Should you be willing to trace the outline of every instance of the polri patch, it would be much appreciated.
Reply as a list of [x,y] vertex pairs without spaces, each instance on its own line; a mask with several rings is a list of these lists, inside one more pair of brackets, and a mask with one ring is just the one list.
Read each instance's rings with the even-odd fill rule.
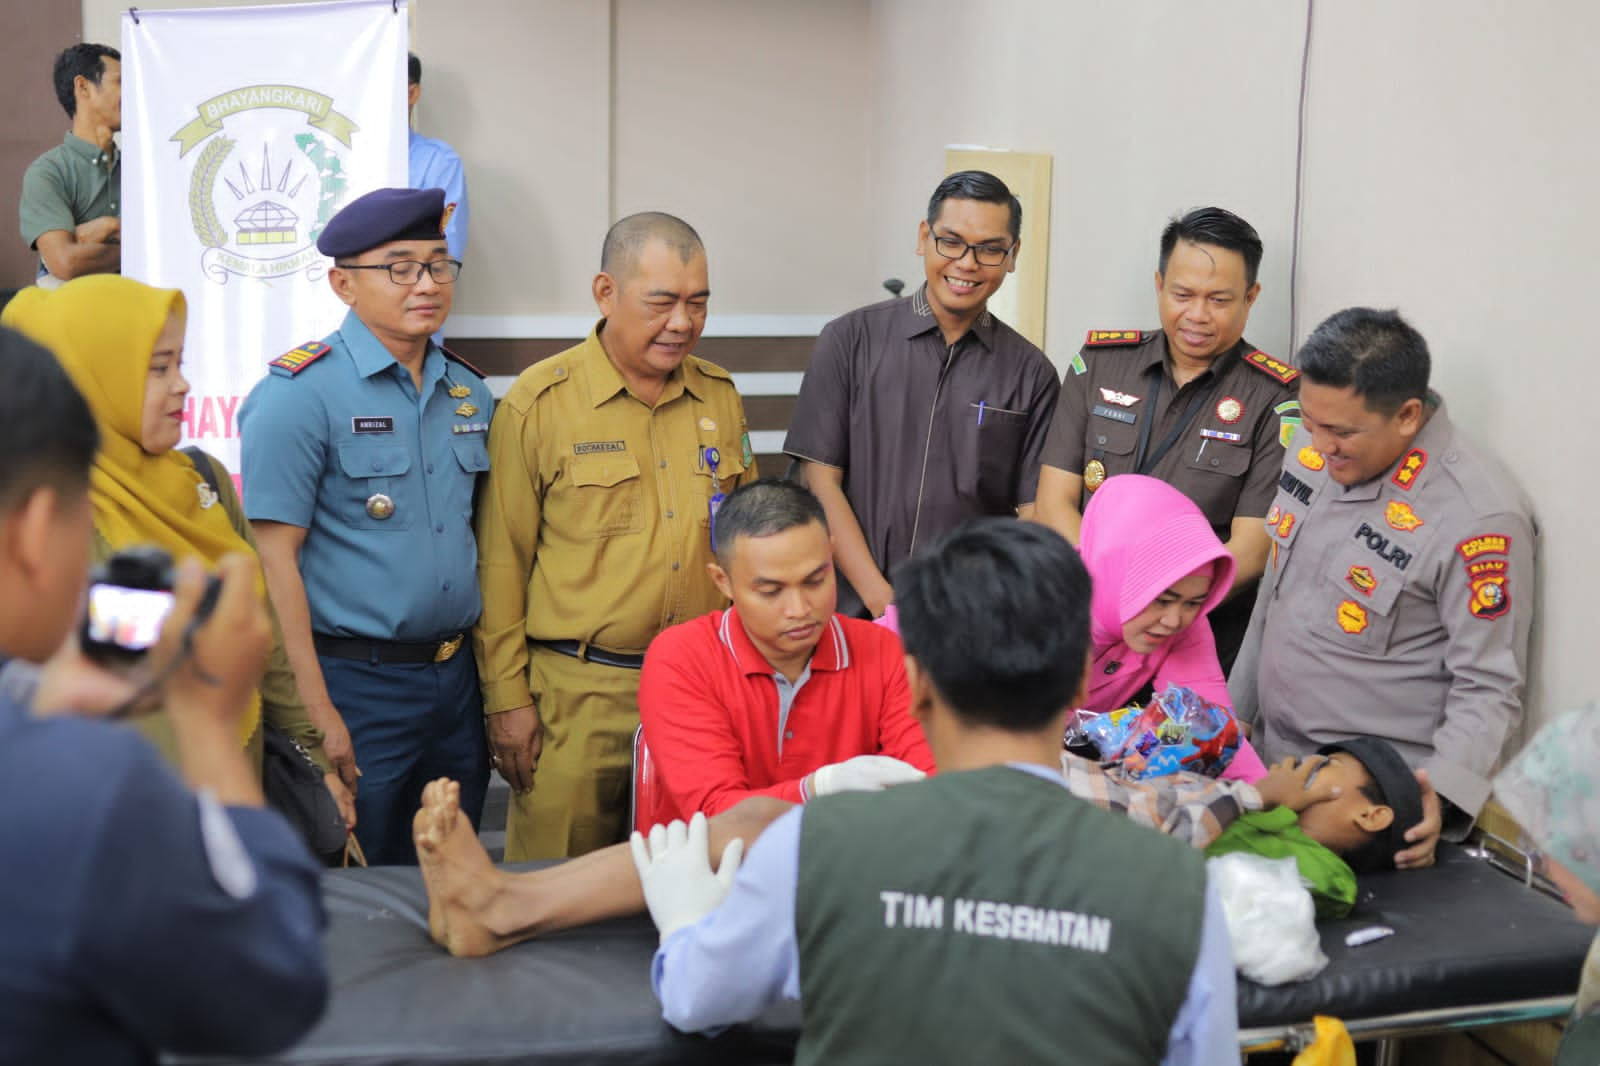
[[1092,409],[1092,414],[1127,424],[1133,424],[1138,419],[1134,412],[1103,404],[1095,404]]
[[1464,561],[1470,562],[1483,554],[1494,554],[1505,555],[1509,553],[1511,539],[1508,535],[1494,534],[1481,534],[1459,542],[1456,549]]
[[1493,620],[1502,616],[1509,610],[1511,599],[1509,587],[1509,576],[1503,573],[1490,572],[1471,579],[1469,609],[1473,617],[1483,620]]
[[1421,449],[1412,449],[1407,453],[1391,476],[1392,483],[1408,491],[1427,464],[1427,453]]
[[578,442],[573,444],[574,453],[578,455],[600,453],[618,453],[627,451],[625,441],[617,441],[602,441]]
[[1402,501],[1392,500],[1385,507],[1385,520],[1390,527],[1400,531],[1410,532],[1424,525],[1425,521],[1413,511],[1410,505]]
[[297,374],[310,364],[328,353],[332,348],[323,342],[307,342],[271,361],[268,366],[286,370],[291,376]]
[[359,434],[392,433],[396,430],[393,416],[355,416],[351,418],[352,432]]
[[1369,620],[1366,608],[1356,601],[1347,599],[1341,602],[1338,608],[1336,617],[1339,626],[1344,633],[1353,635],[1361,633],[1367,628]]

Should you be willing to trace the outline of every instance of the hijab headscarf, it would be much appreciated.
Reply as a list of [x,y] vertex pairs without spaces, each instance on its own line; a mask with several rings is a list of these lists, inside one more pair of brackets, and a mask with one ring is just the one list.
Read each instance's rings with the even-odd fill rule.
[[1080,552],[1093,581],[1091,624],[1095,648],[1123,642],[1123,627],[1181,579],[1208,564],[1214,564],[1211,586],[1195,626],[1222,600],[1232,585],[1236,564],[1198,507],[1180,491],[1156,478],[1132,474],[1109,478],[1092,496],[1083,516]]
[[[195,554],[212,567],[228,552],[252,552],[189,458],[174,448],[156,456],[145,452],[141,442],[144,405],[152,353],[169,316],[186,317],[186,305],[182,292],[152,287],[118,275],[92,275],[73,280],[56,289],[25,288],[0,312],[0,323],[11,326],[53,351],[91,407],[102,437],[91,472],[90,491],[95,529],[113,550],[143,544],[159,545],[178,559]],[[241,726],[247,739],[259,722],[260,704],[256,694]]]
[[1494,781],[1494,794],[1526,834],[1542,850],[1561,863],[1593,891],[1600,895],[1600,776],[1600,707],[1592,705],[1567,713],[1546,725]]

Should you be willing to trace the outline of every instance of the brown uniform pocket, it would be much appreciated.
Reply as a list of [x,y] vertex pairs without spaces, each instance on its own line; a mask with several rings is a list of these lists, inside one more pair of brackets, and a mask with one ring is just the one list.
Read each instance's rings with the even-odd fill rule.
[[570,461],[569,472],[572,484],[572,525],[586,536],[595,539],[643,531],[643,490],[638,462],[634,456],[625,452],[575,457]]

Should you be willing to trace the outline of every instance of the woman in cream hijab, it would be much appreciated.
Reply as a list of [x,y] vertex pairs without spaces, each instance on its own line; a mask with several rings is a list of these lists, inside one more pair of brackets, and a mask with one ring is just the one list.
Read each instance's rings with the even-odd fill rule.
[[[121,548],[154,544],[178,558],[194,554],[213,567],[227,552],[257,552],[227,472],[213,458],[203,457],[211,468],[209,480],[177,446],[181,438],[184,403],[189,387],[181,370],[187,306],[181,291],[154,288],[117,275],[92,275],[72,281],[54,290],[24,289],[6,307],[0,321],[52,349],[88,401],[101,431],[101,446],[92,468],[90,494],[94,517],[94,558],[99,562]],[[246,714],[240,740],[260,767],[262,718],[298,742],[317,763],[349,826],[354,824],[354,801],[330,766],[298,692],[274,614],[275,648],[254,704]],[[140,729],[174,762],[174,737],[165,716],[158,713],[141,720]]]
[[[1525,837],[1537,848],[1536,865],[1558,887],[1579,918],[1591,924],[1600,924],[1600,708],[1592,705],[1565,714],[1547,724],[1494,781],[1494,796],[1521,827]],[[1570,1062],[1594,1063],[1600,1051],[1600,941],[1597,937],[1586,961],[1571,1027],[1556,1059],[1558,1066]]]

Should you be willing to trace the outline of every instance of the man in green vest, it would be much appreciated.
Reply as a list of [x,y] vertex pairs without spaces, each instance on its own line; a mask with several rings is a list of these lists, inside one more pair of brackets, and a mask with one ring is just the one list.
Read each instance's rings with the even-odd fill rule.
[[712,872],[703,815],[631,841],[646,901],[663,938],[652,976],[667,1022],[693,1032],[746,1021],[780,998],[801,998],[805,1020],[797,1063],[970,1061],[1212,1064],[1237,1059],[1235,980],[1223,914],[1197,854],[1177,842],[1071,796],[1059,772],[1066,711],[1082,699],[1088,648],[1089,581],[1076,552],[1056,532],[1008,519],[981,519],[958,528],[898,569],[894,581],[913,707],[941,769],[936,777],[869,795],[823,797],[774,821],[741,866],[735,844]]

